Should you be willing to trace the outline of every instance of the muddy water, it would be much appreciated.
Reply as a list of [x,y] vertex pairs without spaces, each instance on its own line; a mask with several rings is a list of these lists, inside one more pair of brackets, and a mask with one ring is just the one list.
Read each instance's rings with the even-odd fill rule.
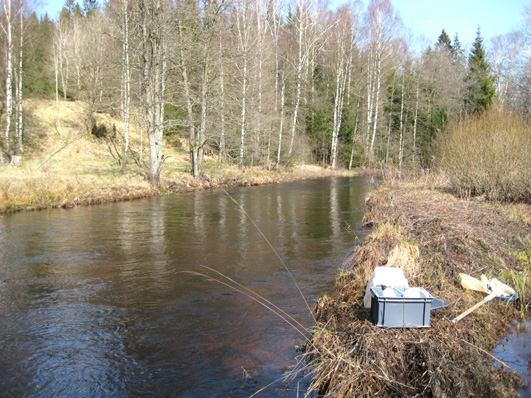
[[[258,231],[226,194],[219,191],[166,197],[110,205],[4,216],[0,220],[0,396],[71,397],[132,396],[227,397],[249,396],[263,387],[280,379],[295,363],[298,355],[295,346],[301,342],[301,336],[282,320],[244,295],[221,284],[183,271],[201,271],[200,265],[209,266],[273,301],[309,328],[312,324],[311,317],[285,269]],[[237,203],[244,207],[282,257],[310,303],[330,289],[338,268],[358,238],[362,239],[367,232],[361,228],[364,195],[371,188],[363,178],[334,178],[252,188],[229,190]],[[296,389],[304,390],[307,381],[299,377],[288,383],[277,382],[258,395],[262,397],[296,396]]]

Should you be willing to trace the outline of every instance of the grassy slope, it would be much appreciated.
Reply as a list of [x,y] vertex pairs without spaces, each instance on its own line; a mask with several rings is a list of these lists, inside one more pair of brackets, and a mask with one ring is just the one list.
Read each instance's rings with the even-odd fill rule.
[[[219,166],[214,158],[205,158],[205,173],[210,178],[194,180],[189,173],[190,165],[185,140],[165,141],[163,152],[166,159],[163,167],[161,187],[155,188],[149,185],[145,177],[149,158],[147,138],[143,137],[143,161],[141,165],[131,160],[125,171],[119,164],[111,140],[99,139],[88,133],[86,128],[87,112],[82,103],[61,101],[59,108],[61,134],[58,133],[55,101],[30,99],[26,101],[25,150],[21,164],[17,168],[11,165],[0,169],[0,213],[54,207],[63,207],[123,200],[156,195],[166,192],[180,192],[234,185],[246,186],[330,175],[335,173],[315,166],[300,166],[285,172],[270,172],[261,169],[241,170],[232,166]],[[105,124],[109,131],[116,127],[116,147],[121,153],[123,124],[119,119],[103,114],[95,114],[97,124]],[[137,122],[133,120],[130,135],[130,145],[137,155],[140,150],[140,136]],[[115,156],[111,155],[109,148],[113,149]]]
[[[513,319],[528,316],[531,299],[531,206],[494,203],[483,200],[463,201],[449,194],[444,184],[417,180],[413,183],[389,182],[367,198],[366,221],[374,227],[374,232],[345,264],[347,271],[338,278],[336,296],[322,298],[317,305],[318,327],[306,347],[306,355],[313,362],[315,373],[313,388],[324,396],[337,397],[366,396],[390,396],[457,397],[480,396],[499,397],[516,396],[517,376],[492,366],[495,361],[490,353],[501,335],[509,332]],[[363,308],[363,297],[368,279],[375,267],[385,265],[402,267],[412,286],[422,286],[434,295],[452,303],[451,307],[432,311],[430,329],[379,329],[369,321],[369,311]],[[481,300],[485,294],[463,290],[459,283],[459,272],[478,277],[483,273],[491,278],[495,277],[516,288],[521,298],[511,304],[496,298],[454,325],[449,321]]]

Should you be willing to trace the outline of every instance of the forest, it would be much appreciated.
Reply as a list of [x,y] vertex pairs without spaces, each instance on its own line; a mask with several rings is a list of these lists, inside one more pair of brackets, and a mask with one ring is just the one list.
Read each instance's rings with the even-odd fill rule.
[[[136,150],[129,143],[130,129],[138,129],[149,141],[149,180],[157,185],[164,162],[164,146],[184,141],[189,151],[192,176],[201,176],[204,156],[215,156],[220,163],[271,169],[303,162],[334,168],[352,168],[360,165],[431,168],[446,127],[468,115],[479,115],[496,103],[528,121],[531,110],[531,8],[522,14],[522,25],[485,43],[479,26],[469,52],[460,42],[457,31],[453,39],[443,30],[436,42],[419,46],[420,39],[411,37],[389,0],[369,0],[367,8],[354,0],[332,11],[324,0],[108,0],[102,4],[94,0],[67,0],[56,22],[46,15],[39,17],[26,0],[1,0],[1,108],[0,167],[12,163],[22,154],[32,132],[25,128],[25,99],[42,98],[83,103],[87,132],[97,135],[111,134],[112,126],[98,125],[94,114],[109,113],[123,120],[123,131],[113,131],[119,138],[124,167]],[[58,117],[55,130],[62,132]]]

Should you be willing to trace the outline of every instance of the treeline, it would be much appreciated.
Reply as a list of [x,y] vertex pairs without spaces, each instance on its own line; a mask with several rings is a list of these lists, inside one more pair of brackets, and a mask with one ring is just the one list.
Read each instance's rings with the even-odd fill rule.
[[175,136],[187,138],[194,177],[201,175],[205,150],[212,151],[223,162],[271,168],[306,161],[334,167],[353,167],[361,164],[412,165],[430,166],[435,140],[448,123],[464,114],[481,112],[497,98],[527,116],[531,106],[530,9],[524,15],[527,22],[512,33],[495,38],[488,54],[479,30],[469,55],[465,53],[457,35],[452,41],[444,30],[437,41],[417,55],[405,37],[405,30],[390,0],[371,0],[365,10],[359,2],[351,2],[331,12],[325,3],[312,0],[111,0],[100,6],[96,0],[83,0],[83,5],[67,0],[56,23],[45,16],[39,20],[24,0],[0,0],[2,29],[2,129],[1,164],[11,161],[24,150],[23,97],[40,95],[58,100],[81,100],[87,107],[87,129],[93,130],[95,112],[110,112],[123,118],[123,165],[128,165],[129,132],[133,127],[149,137],[150,177],[153,183],[159,182],[164,147]]

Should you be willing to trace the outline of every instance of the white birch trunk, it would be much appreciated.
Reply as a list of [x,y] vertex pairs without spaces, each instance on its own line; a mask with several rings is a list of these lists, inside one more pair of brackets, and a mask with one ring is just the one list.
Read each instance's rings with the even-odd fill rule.
[[240,150],[239,167],[241,168],[243,167],[244,157],[245,140],[246,116],[246,105],[247,83],[247,56],[245,53],[244,57],[243,72],[242,95],[241,120],[240,121],[241,125],[240,138]]
[[220,119],[221,124],[220,129],[219,154],[218,162],[221,164],[223,163],[225,155],[225,96],[224,73],[223,53],[222,36],[220,30],[219,41],[220,54],[219,58],[220,68],[220,92],[221,96],[220,111]]
[[358,116],[359,112],[360,104],[361,101],[358,99],[356,110],[355,120],[355,124],[353,134],[352,140],[351,153],[349,163],[349,170],[353,169],[352,168],[355,149],[356,138],[358,125]]
[[20,27],[19,50],[18,77],[16,93],[16,134],[18,145],[18,152],[23,154],[23,108],[22,104],[23,96],[22,92],[23,74],[23,43],[24,21],[23,12],[22,7],[19,12],[20,14]]
[[123,87],[124,93],[123,101],[124,119],[124,159],[123,168],[127,167],[128,162],[129,142],[129,131],[130,109],[130,74],[129,51],[129,22],[127,6],[127,0],[122,0],[124,22],[123,41],[123,53],[124,69],[123,73],[124,81]]
[[[303,24],[302,20],[303,16],[301,15],[299,18],[298,31],[299,29],[298,46],[298,60],[297,64],[296,87],[295,100],[292,123],[291,130],[290,142],[288,152],[288,159],[290,159],[292,155],[293,147],[297,124],[301,97],[302,79],[302,71],[304,63],[303,54]],[[300,10],[301,14],[304,11]]]
[[10,134],[12,111],[13,106],[12,101],[12,72],[13,74],[12,59],[13,46],[12,39],[12,23],[11,16],[12,18],[11,0],[4,0],[4,15],[6,19],[6,25],[5,30],[7,42],[6,45],[6,79],[5,83],[6,97],[6,123],[4,135],[5,141],[5,148],[4,148],[8,158],[8,162],[11,162],[12,154],[10,144]]
[[376,88],[375,86],[376,97],[374,107],[374,119],[372,136],[370,148],[369,152],[371,163],[374,159],[374,145],[378,126],[379,106],[379,100],[381,84],[381,60],[379,54],[377,54],[376,78]]
[[400,172],[402,170],[403,152],[403,146],[404,126],[403,122],[404,108],[404,99],[405,83],[404,79],[405,71],[402,76],[402,88],[401,103],[400,124],[400,132],[399,153],[399,168]]
[[59,56],[56,52],[54,59],[55,79],[55,85],[56,119],[56,130],[59,136],[61,136],[61,126],[59,108],[59,78],[58,80],[59,74]]
[[416,161],[416,155],[417,149],[416,145],[417,127],[418,119],[419,99],[419,83],[417,80],[416,97],[415,114],[414,118],[413,139],[413,162],[415,165]]
[[280,97],[280,110],[279,133],[278,140],[277,159],[276,168],[278,169],[280,163],[281,155],[282,144],[283,132],[284,112],[285,94],[285,78],[282,78],[281,92]]
[[[372,103],[373,95],[373,75],[371,67],[372,67],[372,57],[370,54],[367,65],[367,128],[366,137],[365,152],[368,156],[369,152],[370,142],[370,134],[371,128],[373,107]],[[372,54],[372,51],[369,52]]]

